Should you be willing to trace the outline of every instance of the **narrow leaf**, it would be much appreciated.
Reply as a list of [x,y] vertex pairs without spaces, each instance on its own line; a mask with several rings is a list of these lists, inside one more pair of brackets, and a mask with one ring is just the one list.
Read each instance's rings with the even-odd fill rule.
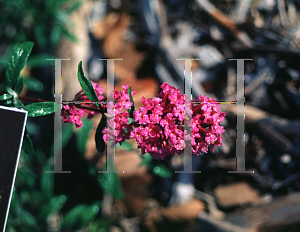
[[34,44],[31,42],[25,42],[16,48],[12,56],[10,61],[8,63],[6,71],[6,80],[7,86],[19,93],[22,91],[22,86],[23,82],[19,81],[19,76],[21,71],[24,67],[33,47]]
[[[86,95],[92,102],[99,102],[99,100],[96,94],[93,86],[91,82],[85,77],[82,66],[82,62],[81,60],[78,66],[78,79],[82,88],[82,89]],[[97,107],[99,105],[96,103]]]
[[39,103],[34,103],[27,105],[26,104],[26,108],[28,112],[28,116],[35,117],[42,116],[54,113],[55,111],[55,103],[53,102],[37,102]]
[[128,92],[130,99],[130,101],[132,104],[131,108],[128,110],[129,116],[131,118],[133,118],[133,112],[135,108],[134,100],[133,99],[132,95],[132,91],[131,87],[129,87]]
[[65,214],[63,219],[61,222],[61,229],[70,229],[74,227],[79,222],[81,217],[83,213],[87,207],[83,204],[79,204],[74,207]]
[[55,59],[55,57],[49,54],[40,54],[38,55],[30,56],[27,62],[27,66],[31,68],[42,67],[49,66],[52,64],[49,62],[50,61],[45,59]]
[[157,164],[159,165],[156,165],[153,169],[154,174],[158,176],[160,176],[166,178],[171,178],[173,174],[166,166],[162,164]]
[[101,206],[100,202],[95,202],[95,203],[88,206],[84,205],[85,204],[80,204],[76,206],[66,213],[62,221],[61,226],[64,229],[69,229],[69,231],[74,231],[82,228],[82,227],[87,225],[91,223],[97,215],[98,213],[99,207],[101,207]]
[[58,213],[58,212],[62,207],[64,203],[60,201],[60,197],[63,197],[61,196],[58,196],[54,197],[49,201],[41,206],[41,208],[37,217],[40,221],[47,221],[50,216],[54,214]]
[[53,197],[54,181],[54,175],[50,173],[46,173],[46,171],[52,171],[52,163],[51,165],[49,161],[42,169],[40,180],[40,182],[41,190],[45,198],[49,200]]
[[25,132],[22,145],[22,150],[28,154],[29,155],[33,155],[35,154],[34,147],[32,141],[29,136],[28,131],[27,133],[27,129],[26,128]]
[[23,91],[24,83],[23,78],[19,78],[15,87],[15,90],[17,93],[21,93],[22,89]]
[[74,3],[74,4],[66,10],[67,14],[71,14],[73,12],[77,10],[81,7],[82,3],[82,1],[77,1],[75,2]]
[[103,134],[102,132],[106,125],[106,117],[107,116],[103,115],[97,128],[95,136],[96,147],[99,152],[101,153],[105,151],[106,144],[105,143],[103,139]]

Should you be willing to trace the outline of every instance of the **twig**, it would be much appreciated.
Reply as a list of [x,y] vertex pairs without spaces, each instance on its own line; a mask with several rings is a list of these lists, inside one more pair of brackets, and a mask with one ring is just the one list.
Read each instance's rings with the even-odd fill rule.
[[[65,104],[76,105],[77,108],[84,109],[86,110],[98,112],[102,114],[107,112],[107,110],[103,108],[94,107],[94,106],[83,105],[79,103],[80,104],[77,104],[73,102],[69,102],[67,103],[62,103]],[[24,100],[34,102],[52,102],[54,101],[49,101],[41,99],[31,98],[29,97],[19,96],[18,97],[20,100]],[[83,104],[87,104],[90,102],[86,102]]]

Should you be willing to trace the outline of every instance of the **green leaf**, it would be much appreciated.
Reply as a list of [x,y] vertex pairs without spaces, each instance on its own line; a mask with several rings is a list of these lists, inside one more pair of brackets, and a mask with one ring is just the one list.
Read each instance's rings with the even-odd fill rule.
[[23,89],[24,85],[24,83],[23,78],[19,78],[17,82],[17,85],[15,86],[15,90],[17,93],[21,93]]
[[69,229],[73,228],[74,225],[78,223],[83,213],[86,208],[86,206],[82,204],[78,204],[80,205],[77,205],[65,214],[62,221],[61,222],[61,229]]
[[10,211],[9,213],[14,215],[17,216],[18,216],[20,207],[20,203],[18,193],[18,191],[13,191],[12,198],[11,197]]
[[53,102],[36,102],[38,103],[34,103],[27,105],[26,104],[26,108],[28,112],[28,116],[35,117],[42,116],[54,113],[55,111],[55,103]]
[[55,59],[55,57],[53,55],[49,54],[40,54],[38,55],[30,56],[27,62],[27,66],[31,68],[35,68],[40,67],[50,66],[52,64],[49,62],[50,61],[45,59]]
[[63,35],[68,39],[73,42],[78,42],[78,40],[75,35],[70,32],[69,30],[65,29],[63,31]]
[[37,217],[40,221],[47,221],[49,217],[50,216],[56,213],[61,209],[64,204],[65,203],[60,200],[61,197],[65,197],[63,196],[58,196],[54,197],[49,201],[41,206],[41,208]]
[[[47,39],[49,39],[48,35],[46,38],[46,34],[48,34],[48,29],[46,24],[44,24],[40,23],[42,24],[38,24],[34,27],[34,31],[33,31],[36,42],[39,47],[44,48],[47,46]],[[47,0],[46,2],[48,2]],[[52,37],[52,34],[51,35]]]
[[55,25],[51,33],[50,37],[50,41],[52,45],[56,46],[58,44],[61,37],[62,31],[63,30],[61,25]]
[[49,163],[43,167],[41,174],[40,185],[41,183],[41,189],[43,194],[47,199],[51,199],[53,197],[54,179],[54,174],[52,173],[46,173],[46,171],[52,171],[51,167],[52,168],[53,168],[51,164]]
[[14,98],[12,99],[18,99],[18,95],[14,90],[9,87],[6,87],[6,91]]
[[31,77],[28,77],[23,79],[24,81],[24,83],[27,88],[32,91],[42,91],[43,89],[43,85],[40,81],[35,78]]
[[33,155],[35,154],[34,147],[32,141],[29,136],[28,131],[27,133],[27,129],[26,128],[25,132],[22,145],[22,150],[28,154],[29,155]]
[[128,110],[129,116],[131,118],[133,118],[133,111],[135,110],[135,106],[134,101],[132,95],[131,91],[132,92],[131,86],[130,88],[129,86],[128,93],[130,97],[130,101],[132,104],[131,108]]
[[16,48],[12,56],[10,61],[8,63],[6,71],[6,82],[8,87],[9,87],[15,91],[19,94],[22,90],[23,86],[23,82],[19,80],[19,76],[21,71],[24,67],[33,47],[34,44],[31,42],[25,42]]
[[67,14],[71,14],[73,12],[77,10],[81,7],[82,3],[82,1],[77,1],[75,2],[74,3],[74,4],[66,10]]
[[6,67],[8,62],[8,58],[3,56],[1,57],[0,58],[0,67]]
[[18,99],[18,95],[14,90],[9,87],[6,87],[6,91],[14,98],[11,100],[9,100],[5,102],[5,105],[10,106],[21,108],[25,108],[24,107],[23,103],[19,100]]
[[135,122],[133,118],[128,118],[128,123],[126,124],[130,124]]
[[5,101],[13,98],[13,96],[9,94],[4,94],[0,96],[0,101]]
[[146,155],[141,155],[142,160],[140,164],[140,166],[141,166],[145,165],[147,168],[151,168],[152,164],[151,166],[151,163],[153,159],[153,157],[148,153],[144,154]]
[[68,229],[74,231],[80,229],[84,226],[88,225],[97,215],[98,211],[96,207],[100,208],[100,202],[95,202],[97,203],[92,204],[89,206],[82,204],[76,206],[66,213],[62,221],[61,226],[62,229]]
[[111,226],[109,221],[103,218],[99,218],[101,219],[95,220],[90,224],[89,223],[88,230],[90,232],[103,232],[110,231],[110,228]]
[[23,209],[21,208],[20,216],[21,222],[22,223],[29,226],[36,226],[38,225],[37,222],[36,218],[28,211],[23,208]]
[[63,125],[62,132],[62,148],[65,148],[66,144],[67,145],[73,134],[74,128],[73,124],[67,123]]
[[89,137],[90,131],[90,130],[92,127],[92,121],[88,119],[84,119],[83,122],[83,126],[79,131],[77,134],[77,141],[78,149],[81,154],[85,154],[84,153],[86,149],[86,145]]
[[[81,60],[78,66],[78,79],[82,88],[82,89],[88,98],[93,102],[99,102],[99,100],[97,96],[93,86],[91,82],[85,77],[82,66],[82,62]],[[98,103],[95,104],[98,106]]]
[[62,29],[64,29],[66,27],[71,25],[71,21],[69,16],[66,11],[65,11],[58,9],[57,10],[55,14],[57,22],[59,25],[63,25]]
[[101,153],[105,151],[106,145],[106,144],[103,139],[103,134],[102,132],[106,125],[106,117],[107,116],[103,115],[97,128],[95,136],[96,147],[99,152]]
[[25,187],[30,189],[35,187],[36,181],[36,174],[32,172],[33,171],[26,167],[20,167],[18,170],[18,174],[16,180],[16,185],[19,187]]
[[91,205],[86,208],[82,215],[82,219],[81,220],[82,226],[85,226],[89,224],[97,215],[99,211],[100,206],[100,202],[96,202],[98,203],[95,203]]
[[154,174],[161,177],[166,178],[170,178],[174,175],[173,174],[166,166],[162,164],[157,164],[159,165],[156,165],[153,169]]
[[[121,182],[118,174],[116,173],[103,173],[101,177],[102,178],[98,177],[98,182],[99,180],[100,185],[105,192],[111,195],[116,199],[120,199],[120,200],[124,199],[125,196],[123,191]],[[105,170],[105,169],[106,168],[102,169]]]

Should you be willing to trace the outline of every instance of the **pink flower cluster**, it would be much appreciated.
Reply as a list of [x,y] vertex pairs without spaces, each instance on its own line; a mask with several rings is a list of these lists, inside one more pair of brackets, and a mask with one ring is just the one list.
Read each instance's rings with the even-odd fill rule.
[[[213,152],[213,145],[221,146],[221,134],[225,131],[220,124],[224,119],[225,113],[219,111],[219,105],[216,101],[204,96],[199,96],[197,101],[202,102],[199,106],[195,106],[195,103],[185,104],[185,96],[181,94],[179,89],[174,88],[166,83],[161,84],[162,91],[153,99],[149,98],[147,101],[143,96],[142,101],[144,107],[140,107],[138,111],[134,111],[135,128],[131,132],[130,137],[136,139],[141,150],[142,154],[148,153],[155,158],[160,159],[164,159],[167,155],[182,154],[183,150],[186,146],[185,140],[191,140],[192,147],[187,149],[192,149],[194,155],[199,153],[208,151],[208,145]],[[187,120],[187,125],[191,127],[190,131],[184,131],[184,120],[192,116],[191,120]],[[184,114],[187,110],[187,115]]]
[[[107,113],[111,116],[108,120],[108,128],[105,128],[102,132],[104,141],[107,142],[107,140],[114,140],[113,147],[118,141],[121,145],[126,139],[130,139],[130,134],[133,129],[133,122],[130,123],[128,119],[129,115],[128,111],[132,105],[128,91],[128,84],[122,87],[124,90],[119,91],[117,90],[114,91],[114,99],[115,103],[111,102],[108,102],[107,107]],[[136,91],[132,91],[131,94],[134,95]]]
[[[193,154],[199,155],[202,152],[208,152],[208,147],[212,153],[215,146],[222,146],[222,140],[221,136],[226,130],[219,124],[224,120],[225,112],[220,112],[219,107],[221,106],[215,100],[201,95],[197,98],[198,103],[188,101],[187,97],[180,93],[179,89],[169,85],[166,82],[161,85],[162,90],[156,97],[147,99],[142,97],[143,106],[133,112],[133,119],[129,120],[130,116],[129,114],[132,104],[129,93],[128,85],[122,86],[123,90],[119,91],[115,90],[112,94],[114,101],[108,102],[107,107],[108,127],[102,130],[104,141],[113,140],[112,147],[117,143],[121,144],[127,139],[135,138],[137,142],[142,154],[148,153],[156,159],[163,159],[168,155],[182,154],[184,148],[191,149]],[[90,108],[88,110],[83,107],[86,103],[81,105],[79,110],[73,102],[64,106],[62,114],[64,122],[75,124],[77,128],[82,126],[82,122],[81,118],[87,114],[87,118],[92,118],[96,112]],[[92,82],[96,93],[100,101],[106,99],[101,95],[105,92],[100,85]],[[91,102],[81,90],[75,97],[76,101]],[[133,90],[132,95],[136,94]],[[104,104],[100,105],[105,108]]]
[[[98,113],[93,110],[93,108],[96,109],[96,106],[92,104],[88,103],[88,102],[92,102],[91,101],[82,90],[75,96],[74,102],[75,101],[87,102],[87,103],[82,103],[80,104],[81,108],[79,108],[73,103],[69,103],[63,106],[62,113],[63,122],[67,123],[71,123],[76,125],[76,128],[79,128],[83,126],[83,123],[81,119],[87,115],[87,119],[89,119],[93,118],[96,113]],[[106,98],[102,95],[104,92],[102,86],[98,84],[91,81],[91,82],[98,97],[99,101],[101,101],[105,99]],[[105,108],[105,104],[101,103],[101,106]],[[91,109],[86,109],[89,107]],[[89,106],[87,107],[85,108],[85,106]]]
[[199,152],[203,152],[208,153],[208,147],[210,147],[210,152],[214,152],[214,146],[222,146],[222,139],[221,135],[225,132],[224,128],[220,124],[224,119],[227,113],[219,111],[220,104],[216,103],[216,101],[214,98],[213,100],[205,96],[200,95],[197,100],[201,103],[197,106],[192,102],[192,109],[193,115],[192,120],[190,125],[192,129],[192,150],[194,154],[199,154]]
[[185,102],[184,95],[181,94],[179,90],[163,82],[162,87],[162,91],[153,99],[149,98],[147,101],[143,96],[142,101],[144,107],[140,107],[138,111],[134,111],[133,115],[136,125],[134,129],[131,133],[131,137],[136,139],[141,150],[142,154],[148,153],[155,158],[163,159],[168,155],[173,155],[176,153],[181,154],[185,146],[184,137],[184,130],[182,124],[184,120],[185,112],[184,104]]

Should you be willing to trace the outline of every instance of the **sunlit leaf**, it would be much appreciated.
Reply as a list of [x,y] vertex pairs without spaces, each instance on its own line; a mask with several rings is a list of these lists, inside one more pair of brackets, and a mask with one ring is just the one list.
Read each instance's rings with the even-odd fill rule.
[[8,94],[4,94],[0,96],[0,101],[5,101],[13,98],[12,95]]
[[38,103],[34,103],[27,105],[26,104],[26,108],[28,112],[28,116],[35,117],[42,116],[54,113],[55,111],[55,103],[53,102],[36,102]]
[[24,67],[33,47],[34,44],[31,42],[24,42],[24,43],[17,47],[8,63],[6,71],[6,82],[7,86],[15,91],[19,94],[22,91],[23,85],[22,79],[18,79],[21,71]]

